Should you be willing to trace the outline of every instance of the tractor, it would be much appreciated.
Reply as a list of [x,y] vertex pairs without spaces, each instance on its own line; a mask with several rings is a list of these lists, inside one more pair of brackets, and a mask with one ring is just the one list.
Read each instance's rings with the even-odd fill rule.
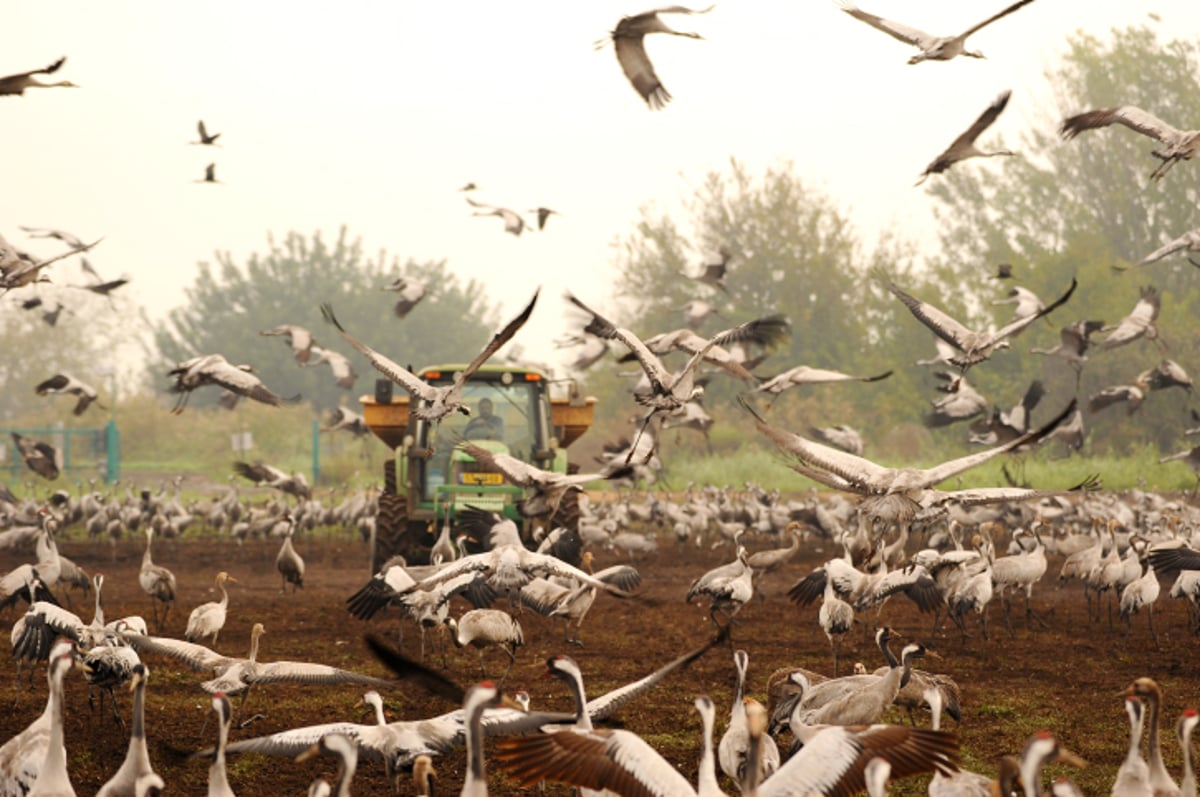
[[[517,508],[524,489],[507,483],[500,472],[488,472],[457,446],[465,439],[495,452],[508,454],[547,471],[567,472],[567,448],[586,432],[593,422],[596,398],[582,396],[572,381],[568,395],[551,396],[551,383],[541,370],[517,366],[484,364],[464,386],[463,399],[471,414],[452,413],[438,424],[420,419],[410,412],[410,395],[393,395],[391,380],[377,380],[375,396],[362,396],[365,423],[397,455],[385,462],[385,482],[377,518],[371,570],[398,553],[412,564],[424,561],[440,523],[451,520],[467,506],[494,512],[517,523],[526,539],[532,530]],[[435,365],[416,373],[429,384],[448,384],[462,365]]]

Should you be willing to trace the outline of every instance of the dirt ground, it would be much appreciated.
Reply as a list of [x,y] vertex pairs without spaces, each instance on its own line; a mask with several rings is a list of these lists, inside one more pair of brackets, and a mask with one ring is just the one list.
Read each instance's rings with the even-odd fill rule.
[[[1181,709],[1199,703],[1200,642],[1188,629],[1185,606],[1166,597],[1166,580],[1155,619],[1162,648],[1155,650],[1143,614],[1130,629],[1088,620],[1080,585],[1055,586],[1059,560],[1052,556],[1049,575],[1034,592],[1034,607],[1046,617],[1047,629],[1025,630],[1018,603],[1014,637],[1006,633],[999,606],[992,606],[992,637],[962,640],[952,625],[933,634],[932,620],[904,598],[891,599],[882,618],[906,637],[931,641],[943,658],[923,666],[952,675],[962,688],[963,721],[944,725],[961,736],[965,765],[993,775],[996,756],[1018,752],[1031,732],[1046,727],[1091,762],[1087,770],[1072,774],[1089,793],[1107,793],[1128,741],[1120,691],[1138,675],[1156,677],[1165,692],[1164,743],[1168,765],[1177,773],[1180,759],[1173,727]],[[367,580],[367,550],[357,537],[300,539],[296,546],[309,565],[304,590],[281,596],[274,564],[277,542],[250,541],[241,549],[233,541],[208,538],[155,542],[154,561],[175,571],[181,595],[164,633],[181,637],[190,609],[213,598],[213,575],[224,568],[240,580],[230,587],[230,616],[217,650],[245,656],[252,623],[266,625],[259,660],[300,659],[327,663],[381,676],[388,674],[365,649],[363,635],[371,630],[394,638],[398,624],[394,610],[365,625],[346,614],[344,600]],[[580,661],[591,697],[639,677],[710,636],[707,608],[683,603],[692,579],[731,557],[731,552],[678,544],[665,537],[658,555],[636,562],[645,580],[636,601],[600,597],[583,625],[583,648],[564,647],[561,625],[527,612],[520,617],[527,638],[505,688],[528,690],[537,709],[570,710],[570,699],[559,681],[543,678],[545,658],[565,651]],[[831,650],[817,623],[817,606],[800,608],[786,599],[786,588],[832,554],[813,542],[785,568],[765,578],[766,601],[749,603],[737,618],[734,643],[750,653],[749,694],[765,700],[766,677],[777,668],[797,665],[828,672],[832,668]],[[173,794],[204,794],[208,762],[180,757],[215,742],[215,724],[200,733],[211,708],[198,674],[169,659],[147,654],[151,674],[145,702],[151,761]],[[733,687],[734,669],[730,648],[718,648],[617,715],[619,725],[642,734],[690,778],[695,775],[699,746],[699,721],[692,708],[692,697],[707,692],[719,706],[717,734],[723,731]],[[92,794],[120,765],[129,738],[107,710],[89,709],[86,683],[76,671],[68,679],[66,743],[73,782],[79,794]],[[246,710],[267,715],[245,729],[232,731],[234,740],[332,720],[374,722],[360,705],[361,689],[266,685],[251,694]],[[134,613],[150,617],[151,606],[136,582],[143,544],[135,539],[121,542],[113,559],[107,545],[79,541],[80,529],[59,548],[89,571],[105,573],[104,604],[108,619]],[[240,794],[299,794],[317,776],[333,777],[334,763],[317,758],[300,765],[287,759],[245,755],[231,761],[231,784]],[[46,697],[45,668],[39,667],[32,686],[13,687],[11,662],[0,737],[7,738],[38,716]],[[384,695],[389,719],[414,719],[451,710],[445,700],[402,686]],[[844,662],[862,661],[872,668],[882,664],[865,627],[846,638]],[[458,793],[465,758],[461,751],[436,761],[439,793]],[[381,763],[361,761],[353,790],[360,794],[389,794]],[[450,648],[446,672],[465,684],[479,678],[476,653]],[[492,768],[489,772],[493,794],[520,792]],[[408,625],[403,648],[416,657],[418,633]],[[92,606],[75,592],[75,611],[90,620]],[[923,782],[897,786],[896,793],[923,793]],[[597,568],[619,561],[613,553],[599,551]],[[131,702],[127,693],[119,697],[119,709],[127,718]],[[0,563],[6,570],[22,560],[9,555]],[[775,547],[772,541],[751,541],[749,548]],[[488,660],[499,668],[503,656],[494,652]]]

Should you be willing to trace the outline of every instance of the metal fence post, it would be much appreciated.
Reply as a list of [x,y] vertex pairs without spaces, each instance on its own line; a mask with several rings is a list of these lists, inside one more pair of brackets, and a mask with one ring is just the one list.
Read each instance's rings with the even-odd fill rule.
[[318,483],[320,471],[320,458],[319,454],[320,446],[320,441],[319,434],[320,428],[317,420],[312,420],[312,460],[311,464],[312,472],[312,482],[314,486]]

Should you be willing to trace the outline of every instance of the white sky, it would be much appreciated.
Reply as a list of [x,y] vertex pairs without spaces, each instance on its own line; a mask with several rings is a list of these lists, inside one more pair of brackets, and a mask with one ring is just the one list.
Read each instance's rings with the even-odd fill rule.
[[[238,259],[267,249],[266,233],[323,231],[328,241],[344,223],[372,255],[382,247],[403,258],[446,259],[457,274],[485,282],[510,316],[540,283],[544,301],[518,339],[535,358],[555,357],[548,342],[564,328],[560,295],[567,287],[597,307],[609,306],[615,274],[610,243],[631,231],[644,203],[670,207],[734,155],[754,169],[791,159],[807,183],[825,189],[846,208],[869,244],[888,225],[931,241],[930,200],[913,182],[924,166],[1007,87],[1014,91],[1007,110],[983,142],[1012,144],[1050,101],[1043,73],[1077,28],[1105,38],[1112,27],[1144,23],[1154,11],[1162,38],[1200,37],[1200,3],[1195,0],[1039,0],[972,36],[968,43],[989,58],[906,65],[914,50],[819,0],[721,2],[705,16],[664,15],[670,26],[703,34],[703,41],[654,34],[646,48],[673,100],[664,111],[650,112],[619,70],[611,47],[592,49],[621,16],[654,7],[623,2],[247,2],[243,0],[90,2],[41,0],[5,6],[0,75],[42,66],[65,54],[69,60],[50,80],[71,79],[80,89],[31,89],[22,97],[0,97],[1,232],[14,244],[45,256],[57,247],[25,238],[16,225],[51,226],[104,240],[91,259],[104,276],[132,275],[131,294],[156,320],[182,302],[200,261],[226,249]],[[864,9],[941,35],[959,32],[1003,7],[1006,1],[862,0]],[[470,180],[481,186],[474,198],[523,211],[541,204],[559,210],[542,234],[506,235],[498,218],[473,218],[458,188]],[[221,134],[221,148],[190,146],[199,117]],[[55,282],[81,280],[77,265],[54,266]],[[223,185],[195,184],[211,160]]]

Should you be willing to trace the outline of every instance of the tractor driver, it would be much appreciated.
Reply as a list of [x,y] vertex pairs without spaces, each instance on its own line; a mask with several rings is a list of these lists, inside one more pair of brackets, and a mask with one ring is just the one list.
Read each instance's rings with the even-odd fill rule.
[[465,439],[488,439],[499,440],[503,438],[504,426],[503,419],[494,414],[493,401],[488,398],[482,398],[478,405],[478,414],[469,421],[464,430],[463,435]]

